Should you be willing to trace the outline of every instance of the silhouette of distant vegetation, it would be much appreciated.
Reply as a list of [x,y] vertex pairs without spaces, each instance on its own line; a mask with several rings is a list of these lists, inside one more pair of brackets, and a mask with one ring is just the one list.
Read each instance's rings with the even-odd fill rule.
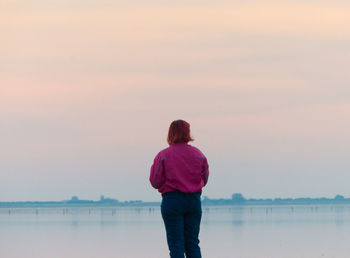
[[[350,204],[350,198],[346,198],[341,195],[337,195],[333,198],[328,198],[324,197],[318,198],[277,198],[257,199],[253,198],[247,199],[240,193],[234,193],[230,199],[211,199],[205,195],[202,199],[202,204],[205,205],[287,205],[291,204],[295,205],[300,204]],[[85,207],[98,206],[156,206],[161,204],[158,202],[145,202],[141,200],[133,200],[120,202],[116,199],[110,198],[105,198],[102,194],[98,201],[88,200],[80,200],[78,196],[74,196],[69,200],[55,201],[13,202],[0,202],[0,207],[54,207],[81,206]]]
[[[98,206],[136,206],[145,205],[146,203],[140,200],[134,200],[121,202],[116,199],[110,198],[105,198],[104,195],[101,195],[100,200],[96,201],[90,200],[81,200],[76,196],[72,196],[70,200],[56,201],[37,201],[31,202],[33,201],[17,202],[0,202],[0,207],[44,207],[50,206],[48,207],[73,206],[81,206],[85,207]],[[159,202],[148,202],[147,205],[157,205]]]
[[234,193],[231,199],[211,199],[205,196],[204,196],[202,201],[203,205],[275,205],[298,204],[325,204],[350,203],[350,198],[346,198],[341,195],[337,195],[333,198],[328,198],[324,197],[320,198],[307,198],[303,197],[299,198],[278,198],[270,199],[272,198],[262,199],[257,199],[253,198],[247,199],[240,193]]

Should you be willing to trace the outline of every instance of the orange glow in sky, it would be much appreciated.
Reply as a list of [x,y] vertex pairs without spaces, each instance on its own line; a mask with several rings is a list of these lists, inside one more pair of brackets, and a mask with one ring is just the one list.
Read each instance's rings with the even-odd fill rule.
[[13,200],[64,200],[73,195],[94,199],[102,194],[120,199],[136,199],[155,200],[160,197],[147,184],[149,168],[155,154],[166,145],[165,137],[171,120],[182,118],[191,123],[196,145],[207,155],[212,173],[205,195],[216,197],[226,197],[236,192],[255,197],[333,196],[337,194],[347,195],[350,163],[347,155],[350,142],[350,76],[350,4],[345,1],[269,1],[180,1],[166,3],[159,1],[136,2],[110,1],[49,1],[39,0],[27,1],[16,0],[0,2],[0,132],[1,136],[0,163],[0,201]]

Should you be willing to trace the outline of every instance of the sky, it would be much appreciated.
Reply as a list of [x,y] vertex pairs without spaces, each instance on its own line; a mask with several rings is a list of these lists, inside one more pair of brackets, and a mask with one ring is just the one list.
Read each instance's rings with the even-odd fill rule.
[[149,169],[156,154],[162,149],[167,147],[166,138],[169,125],[174,119],[184,119],[190,123],[195,145],[203,151],[209,161],[210,175],[208,184],[203,190],[203,195],[213,198],[229,198],[238,191],[248,198],[303,197],[333,196],[340,194],[349,197],[350,163],[349,157],[350,135],[350,2],[343,0],[272,1],[268,0],[169,1],[45,0],[1,0],[0,8],[0,201],[66,200],[75,195],[82,199],[99,199],[101,194],[120,200],[133,200],[158,201],[162,196],[149,185]]

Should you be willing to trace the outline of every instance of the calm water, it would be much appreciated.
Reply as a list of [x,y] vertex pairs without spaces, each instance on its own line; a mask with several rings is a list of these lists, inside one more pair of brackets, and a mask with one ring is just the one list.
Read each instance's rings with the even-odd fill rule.
[[[17,257],[54,258],[70,257],[74,258],[105,257],[142,257],[163,258],[168,256],[165,233],[160,214],[159,207],[144,207],[140,208],[121,207],[117,208],[36,208],[0,209],[0,258],[7,258]],[[298,257],[312,258],[317,257],[350,257],[350,205],[319,205],[317,206],[283,206],[203,207],[203,217],[200,238],[203,257],[213,258],[230,257],[261,257],[265,258]]]

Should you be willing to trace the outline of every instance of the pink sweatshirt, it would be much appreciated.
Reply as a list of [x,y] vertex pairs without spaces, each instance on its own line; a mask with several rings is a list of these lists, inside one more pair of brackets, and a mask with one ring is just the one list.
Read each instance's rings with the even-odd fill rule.
[[168,192],[177,190],[186,193],[202,192],[202,186],[205,186],[208,180],[209,172],[207,160],[201,151],[195,147],[186,143],[175,143],[167,148],[159,152],[155,158],[150,173],[150,181],[153,187],[157,189],[161,194]]

